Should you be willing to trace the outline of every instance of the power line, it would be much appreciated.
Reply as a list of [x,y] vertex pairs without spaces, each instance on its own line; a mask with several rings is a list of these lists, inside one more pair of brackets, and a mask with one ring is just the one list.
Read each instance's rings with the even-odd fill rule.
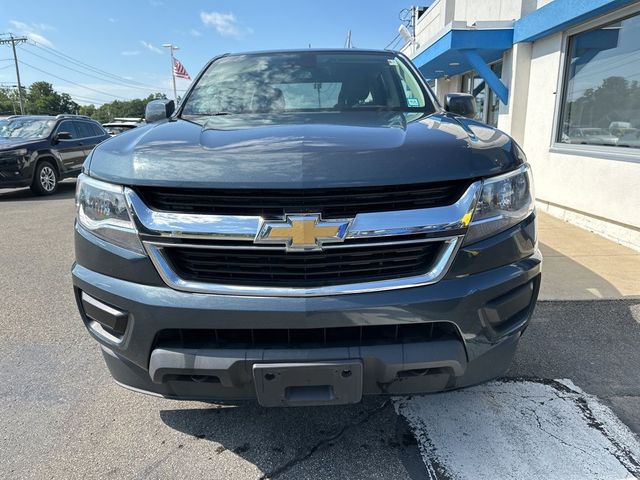
[[119,81],[153,89],[157,91],[161,91],[165,88],[150,85],[125,78],[111,73],[83,62],[72,57],[51,47],[45,46],[31,40],[30,44],[51,55],[53,55],[75,65],[92,71],[101,75],[110,77]]
[[69,92],[63,92],[61,93],[66,93],[68,95],[75,101],[85,102],[96,105],[100,106],[108,103],[110,102],[100,101],[102,100],[93,99],[68,93]]
[[400,36],[400,33],[398,33],[384,48],[384,50],[388,49],[392,44],[396,43]]
[[56,90],[60,93],[68,95],[73,99],[78,99],[84,102],[88,102],[101,105],[109,102],[104,100],[93,98],[75,94],[75,93],[66,92],[62,89],[58,89]]
[[128,100],[127,98],[117,95],[116,95],[96,89],[86,86],[58,76],[51,73],[29,64],[21,60],[19,63],[26,66],[45,74],[63,81],[97,93],[118,99],[124,100]]
[[33,41],[32,40],[32,45],[49,54],[62,59],[68,62],[106,76],[111,77],[117,80],[144,86],[147,86],[155,89],[160,87],[155,87],[131,80],[125,78],[111,73],[85,63],[70,56],[51,47],[45,46]]
[[149,87],[141,87],[111,80],[106,79],[102,76],[95,75],[67,66],[55,61],[38,54],[21,46],[21,50],[58,66],[80,74],[116,85],[147,91],[156,91],[156,89]]
[[403,39],[402,38],[398,38],[394,44],[391,48],[391,50],[396,50],[398,46],[399,46]]

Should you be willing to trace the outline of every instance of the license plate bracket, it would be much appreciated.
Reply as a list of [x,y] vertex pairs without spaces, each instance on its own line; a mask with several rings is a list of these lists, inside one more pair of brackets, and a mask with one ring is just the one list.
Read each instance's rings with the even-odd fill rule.
[[292,363],[253,364],[253,376],[258,402],[264,407],[291,406],[332,405],[357,403],[362,399],[363,369],[361,360],[351,360],[347,361],[335,361]]

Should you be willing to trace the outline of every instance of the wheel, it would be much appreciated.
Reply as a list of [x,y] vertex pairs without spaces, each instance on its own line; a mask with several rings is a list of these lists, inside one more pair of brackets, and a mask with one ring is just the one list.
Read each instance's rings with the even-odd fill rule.
[[58,174],[56,168],[48,161],[41,161],[36,168],[31,188],[32,192],[38,195],[49,195],[55,193],[58,187]]

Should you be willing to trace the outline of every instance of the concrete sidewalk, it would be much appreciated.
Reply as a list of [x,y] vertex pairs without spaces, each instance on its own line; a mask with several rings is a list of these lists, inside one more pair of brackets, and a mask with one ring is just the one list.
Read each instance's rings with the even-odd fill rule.
[[588,231],[565,222],[542,212],[538,212],[538,219],[540,247],[544,257],[543,268],[543,279],[540,294],[540,300],[587,300],[610,299],[640,299],[640,253],[620,245]]

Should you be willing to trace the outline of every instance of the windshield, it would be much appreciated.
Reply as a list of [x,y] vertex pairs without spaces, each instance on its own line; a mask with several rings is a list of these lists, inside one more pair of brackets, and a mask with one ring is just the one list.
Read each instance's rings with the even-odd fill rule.
[[0,138],[15,138],[34,139],[47,137],[50,133],[55,124],[55,119],[16,118],[0,122]]
[[433,112],[434,108],[419,81],[403,61],[392,53],[378,53],[342,52],[336,53],[297,52],[289,53],[251,54],[224,57],[213,62],[196,84],[185,102],[182,115],[207,115],[312,111],[381,110]]

